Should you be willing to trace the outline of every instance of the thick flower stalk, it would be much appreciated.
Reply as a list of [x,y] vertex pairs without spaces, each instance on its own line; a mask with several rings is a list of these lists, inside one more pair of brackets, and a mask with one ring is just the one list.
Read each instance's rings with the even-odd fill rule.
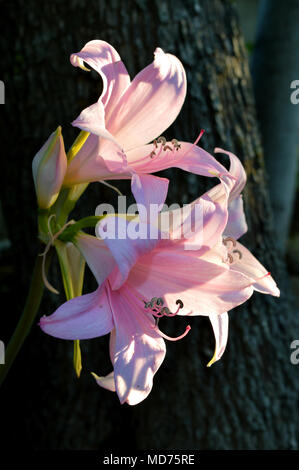
[[[243,174],[241,164],[235,156],[230,153],[232,177],[221,177],[221,183],[190,205],[190,213],[195,210],[196,204],[201,206],[202,223],[187,240],[176,235],[182,231],[182,222],[174,223],[167,239],[162,237],[137,239],[107,237],[102,240],[82,233],[78,233],[74,241],[97,279],[99,286],[94,293],[75,298],[59,307],[50,317],[41,317],[40,326],[47,334],[64,339],[86,339],[101,336],[110,333],[110,355],[114,370],[105,377],[94,376],[99,385],[117,393],[121,403],[137,404],[150,393],[153,383],[153,377],[163,361],[166,349],[164,339],[177,340],[185,336],[190,328],[177,338],[170,338],[159,329],[157,321],[161,316],[171,317],[177,315],[195,316],[200,315],[209,316],[216,339],[216,349],[211,363],[220,358],[226,346],[228,323],[227,311],[245,302],[255,290],[278,296],[279,292],[273,279],[261,264],[240,244],[232,237],[224,235],[230,232],[229,204],[240,196],[239,192],[242,185],[238,177]],[[128,221],[119,216],[119,223],[127,225],[132,224],[137,231],[142,224],[150,234],[150,225],[139,219]],[[161,212],[159,220],[154,222],[160,227],[166,214]],[[109,218],[104,218],[100,223],[100,229],[109,223]],[[177,210],[172,220],[179,220]]]

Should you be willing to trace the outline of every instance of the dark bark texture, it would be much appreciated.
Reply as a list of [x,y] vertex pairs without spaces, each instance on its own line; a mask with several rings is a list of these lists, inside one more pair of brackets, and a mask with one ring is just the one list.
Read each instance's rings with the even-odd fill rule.
[[291,84],[299,75],[299,62],[296,58],[299,36],[298,22],[299,18],[299,3],[294,0],[287,0],[282,3],[278,0],[262,0],[260,6],[258,26],[251,67],[255,100],[262,138],[266,167],[268,175],[270,200],[273,209],[274,221],[278,243],[281,252],[285,251],[294,203],[294,198],[296,191],[296,183],[298,152],[298,142],[299,114],[298,107],[291,102],[290,96],[292,91]]
[[[293,304],[283,261],[278,256],[275,248],[262,151],[257,128],[246,52],[240,31],[238,19],[232,2],[216,0],[91,0],[54,0],[50,2],[14,0],[0,3],[2,12],[1,79],[6,83],[6,104],[1,107],[1,197],[12,248],[3,260],[2,287],[3,306],[8,299],[9,307],[1,309],[1,339],[8,340],[22,309],[37,248],[35,198],[31,173],[31,159],[57,125],[62,125],[66,144],[70,145],[77,132],[69,124],[85,106],[95,102],[101,90],[99,76],[71,67],[68,55],[79,50],[89,40],[98,38],[110,42],[119,52],[132,76],[151,61],[154,49],[158,46],[178,56],[184,64],[188,79],[188,95],[180,116],[165,135],[194,142],[201,128],[207,130],[200,144],[209,151],[218,146],[236,153],[245,165],[248,177],[245,193],[245,205],[249,228],[244,242],[272,273],[281,288],[280,300],[256,293],[250,301],[230,313],[229,345],[221,361],[210,368],[205,367],[213,353],[214,341],[208,319],[199,317],[189,319],[192,329],[188,337],[177,343],[167,343],[167,358],[155,377],[153,391],[143,403],[134,407],[119,404],[116,395],[97,387],[89,371],[102,375],[111,371],[107,337],[82,342],[84,369],[80,380],[76,379],[72,366],[72,343],[48,337],[34,326],[1,391],[1,422],[5,435],[0,442],[9,448],[50,449],[101,449],[105,448],[168,449],[293,449],[298,447],[298,368],[290,363],[290,342],[299,336],[299,320]],[[169,170],[163,174],[172,178],[168,202],[189,203],[207,187],[204,179],[178,171]],[[88,189],[73,216],[92,215],[97,204],[115,197],[109,189],[96,184]],[[160,324],[168,334],[178,335],[188,322],[184,319],[171,319]],[[39,315],[48,314],[64,299],[62,294],[58,300],[47,292]],[[58,270],[54,264],[49,277],[54,286],[61,285]],[[86,292],[96,286],[90,278],[85,287]],[[125,191],[130,185],[123,183],[118,186]]]

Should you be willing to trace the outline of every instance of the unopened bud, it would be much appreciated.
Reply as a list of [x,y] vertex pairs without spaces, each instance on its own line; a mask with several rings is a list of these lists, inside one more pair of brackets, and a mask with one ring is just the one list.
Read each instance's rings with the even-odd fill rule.
[[53,132],[49,138],[33,159],[32,166],[33,176],[37,197],[39,207],[43,209],[47,209],[53,205],[57,198],[63,182],[67,166],[67,158],[65,152],[64,144],[60,125],[55,132]]

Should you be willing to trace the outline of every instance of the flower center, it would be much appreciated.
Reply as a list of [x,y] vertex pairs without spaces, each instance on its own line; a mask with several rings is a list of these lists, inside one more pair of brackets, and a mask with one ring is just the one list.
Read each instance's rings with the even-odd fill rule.
[[227,259],[223,261],[230,264],[236,263],[235,262],[240,260],[242,258],[242,254],[240,250],[239,249],[235,249],[237,243],[235,239],[232,237],[225,237],[227,238],[223,239],[223,243],[227,248],[228,253],[227,254]]
[[[161,136],[156,139],[155,139],[153,143],[154,149],[150,154],[151,159],[152,158],[161,154],[162,150],[165,151],[170,150],[168,151],[174,152],[175,150],[177,151],[181,148],[181,144],[179,143],[177,139],[172,139],[171,142],[172,146],[171,147],[164,136]],[[159,145],[160,144],[161,144],[160,148],[158,151]],[[158,152],[158,155],[155,153]]]
[[172,317],[177,315],[180,309],[184,308],[183,300],[177,299],[175,304],[179,306],[175,312],[171,312],[168,307],[164,307],[164,300],[160,297],[154,297],[149,301],[143,300],[144,304],[144,308],[152,314],[157,320],[154,328],[162,337],[171,341],[176,341],[181,339],[187,335],[191,328],[190,325],[187,326],[185,332],[179,336],[174,338],[167,335],[161,331],[158,327],[158,322],[160,318],[164,316],[168,317]]
[[176,311],[172,313],[169,309],[168,307],[164,307],[164,302],[162,298],[153,297],[150,302],[148,302],[144,301],[145,305],[144,306],[146,310],[151,310],[152,315],[153,315],[158,318],[165,316],[170,317],[172,317],[178,314],[179,310],[183,308],[184,306],[183,302],[180,299],[176,300],[176,305],[177,303],[178,307]]

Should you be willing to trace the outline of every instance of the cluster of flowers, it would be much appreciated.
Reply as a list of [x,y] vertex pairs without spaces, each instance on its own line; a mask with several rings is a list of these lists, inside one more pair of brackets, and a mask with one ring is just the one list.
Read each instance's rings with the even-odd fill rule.
[[[182,218],[177,217],[180,209],[173,211],[174,220],[181,221],[171,226],[169,237],[134,239],[101,238],[73,230],[71,244],[77,248],[97,279],[98,287],[95,292],[74,297],[63,304],[51,315],[40,318],[40,326],[44,332],[55,337],[71,340],[95,338],[110,333],[110,356],[114,371],[104,377],[94,376],[98,385],[118,394],[120,402],[135,405],[147,397],[151,390],[154,376],[164,359],[166,350],[165,340],[179,340],[188,334],[190,326],[177,338],[169,337],[158,328],[159,317],[204,315],[209,317],[215,336],[215,353],[208,366],[220,359],[226,347],[228,332],[228,311],[246,301],[254,290],[279,297],[279,291],[270,274],[243,245],[236,240],[247,231],[241,192],[247,179],[240,160],[232,153],[219,149],[214,151],[227,154],[230,160],[229,171],[211,155],[197,145],[201,133],[195,143],[179,142],[176,138],[169,141],[159,136],[177,117],[186,96],[186,76],[181,61],[157,47],[153,63],[146,67],[131,81],[128,73],[116,50],[105,41],[95,40],[86,44],[80,52],[71,55],[71,63],[88,71],[86,64],[99,73],[103,82],[103,92],[96,103],[83,110],[73,125],[81,129],[80,136],[66,156],[60,127],[48,140],[33,160],[33,173],[39,207],[43,213],[50,214],[62,191],[77,188],[80,194],[89,182],[131,178],[131,189],[137,203],[149,210],[152,203],[162,208],[166,198],[169,180],[151,174],[172,167],[219,180],[215,186],[189,205],[189,213],[200,204],[202,223],[188,240],[188,250],[182,231]],[[137,225],[151,223],[136,216],[133,222]],[[108,220],[105,216],[98,222],[103,230]],[[162,223],[165,212],[159,212],[158,226]]]

